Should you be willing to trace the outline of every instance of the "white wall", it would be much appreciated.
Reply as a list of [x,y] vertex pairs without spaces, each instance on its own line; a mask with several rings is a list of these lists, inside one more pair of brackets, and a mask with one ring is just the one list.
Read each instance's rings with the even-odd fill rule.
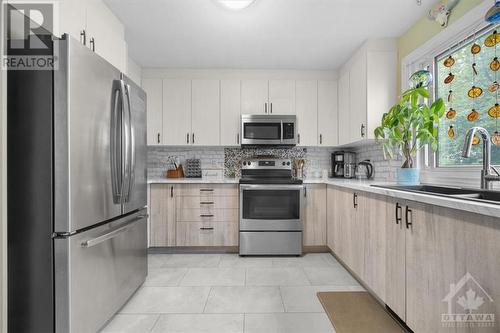
[[142,72],[142,68],[129,56],[128,55],[127,64],[127,76],[133,80],[136,84],[141,85]]

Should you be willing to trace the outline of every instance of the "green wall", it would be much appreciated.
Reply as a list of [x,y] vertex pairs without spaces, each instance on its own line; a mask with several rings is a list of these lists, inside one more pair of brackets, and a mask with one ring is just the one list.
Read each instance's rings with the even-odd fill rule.
[[[398,43],[399,62],[398,71],[398,92],[399,90],[401,77],[400,72],[402,59],[437,34],[443,30],[443,29],[437,22],[429,20],[426,15],[419,20],[405,33],[399,38]],[[450,16],[449,23],[450,25],[460,18],[471,9],[483,2],[485,0],[461,0],[453,10]]]

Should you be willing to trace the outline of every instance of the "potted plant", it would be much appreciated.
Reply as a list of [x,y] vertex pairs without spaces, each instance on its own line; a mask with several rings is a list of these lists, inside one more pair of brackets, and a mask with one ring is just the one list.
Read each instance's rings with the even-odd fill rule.
[[376,138],[383,141],[384,154],[392,158],[395,151],[400,153],[404,161],[402,167],[398,169],[397,178],[398,185],[416,185],[420,183],[420,171],[417,167],[415,161],[416,154],[423,146],[428,145],[436,152],[438,145],[438,125],[445,112],[445,106],[442,99],[438,99],[429,106],[425,103],[419,103],[423,99],[428,99],[431,95],[426,87],[417,87],[406,91],[402,95],[400,102],[392,107],[389,112],[383,115],[381,126],[375,129],[374,133]]

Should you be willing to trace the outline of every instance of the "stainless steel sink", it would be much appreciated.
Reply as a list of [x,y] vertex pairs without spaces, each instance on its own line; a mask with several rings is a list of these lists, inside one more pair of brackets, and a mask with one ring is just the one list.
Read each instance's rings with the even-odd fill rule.
[[485,202],[487,203],[500,204],[500,192],[496,191],[453,187],[437,186],[428,185],[406,186],[392,185],[388,186],[382,185],[372,185],[373,187],[377,187],[397,190],[404,191],[428,194],[447,197],[471,201]]

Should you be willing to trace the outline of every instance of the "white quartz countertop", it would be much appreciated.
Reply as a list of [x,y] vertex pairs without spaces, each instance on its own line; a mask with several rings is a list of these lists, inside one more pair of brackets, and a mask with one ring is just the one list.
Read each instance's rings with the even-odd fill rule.
[[239,178],[224,178],[220,179],[202,178],[156,178],[148,180],[148,184],[236,184],[239,182]]
[[[366,180],[344,179],[323,179],[305,179],[303,184],[323,184],[358,191],[383,195],[404,200],[412,201],[454,209],[468,211],[474,213],[490,216],[499,217],[500,222],[500,205],[483,202],[471,201],[436,195],[405,191],[393,189],[376,187],[371,185],[390,186],[396,183]],[[175,179],[160,178],[147,180],[149,184],[161,183],[172,184],[238,184],[239,178],[209,179],[188,179],[184,178],[180,179]]]

